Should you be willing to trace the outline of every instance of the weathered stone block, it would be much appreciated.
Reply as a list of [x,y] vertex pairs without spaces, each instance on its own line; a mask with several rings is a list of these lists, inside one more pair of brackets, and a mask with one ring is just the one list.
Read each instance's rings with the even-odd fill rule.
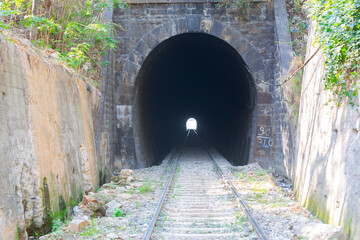
[[180,20],[176,21],[177,32],[180,34],[181,33],[186,33],[187,31],[187,23],[185,18],[181,19],[178,19]]
[[142,64],[145,59],[145,57],[141,54],[135,50],[129,55],[129,61],[130,61],[136,65],[141,67]]
[[215,20],[214,21],[212,27],[210,31],[210,35],[211,34],[215,36],[219,36],[217,37],[221,36],[221,34],[223,31],[224,25],[219,22]]
[[200,25],[201,17],[197,15],[193,15],[195,16],[186,16],[187,30],[190,32],[199,32],[200,30]]
[[69,230],[72,232],[78,232],[80,231],[85,227],[90,225],[90,221],[86,219],[74,219],[74,220],[70,222],[69,226]]
[[273,103],[271,102],[272,98],[271,94],[267,93],[259,93],[258,96],[258,104],[268,104]]
[[177,27],[175,21],[171,20],[165,24],[162,25],[162,31],[164,32],[164,36],[174,36],[178,34]]
[[257,122],[258,126],[270,126],[271,124],[271,116],[263,115],[262,115],[258,117]]
[[202,19],[200,25],[200,31],[206,33],[210,33],[210,32],[212,28],[212,24],[213,26],[214,21],[210,19]]
[[147,56],[148,54],[148,53],[145,49],[145,45],[143,40],[140,40],[136,46],[135,45],[135,50],[139,53],[144,56]]
[[147,49],[151,51],[153,49],[159,44],[159,40],[152,34],[148,34],[141,40],[143,40],[146,48]]

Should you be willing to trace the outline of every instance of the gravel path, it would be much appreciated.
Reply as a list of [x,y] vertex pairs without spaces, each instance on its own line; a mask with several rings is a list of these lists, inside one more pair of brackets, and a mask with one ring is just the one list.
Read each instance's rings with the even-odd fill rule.
[[[219,178],[212,163],[203,149],[187,147],[184,151],[172,186],[170,190],[152,239],[258,239],[235,200]],[[173,150],[160,165],[148,168],[132,170],[122,170],[119,176],[113,177],[112,182],[105,184],[95,193],[89,193],[78,206],[75,215],[68,222],[61,224],[57,220],[54,232],[40,238],[41,239],[142,239],[148,227],[171,171],[176,155]],[[211,153],[222,170],[235,187],[259,224],[270,240],[302,239],[306,232],[318,234],[317,236],[333,236],[328,238],[320,237],[316,238],[308,237],[308,239],[331,239],[335,236],[343,236],[343,230],[329,225],[323,224],[308,211],[297,203],[288,180],[263,169],[256,163],[238,167],[233,166],[223,157],[212,148]],[[80,230],[72,231],[70,221],[80,220],[87,221],[89,226],[84,227]]]
[[[297,238],[294,230],[295,227],[300,227],[321,222],[307,210],[299,205],[296,201],[290,181],[278,175],[273,174],[262,168],[256,163],[246,165],[237,167],[233,166],[223,157],[217,151],[213,150],[211,152],[215,158],[220,167],[232,183],[251,212],[257,222],[264,231],[268,238],[272,240],[302,239],[302,235]],[[328,238],[319,238],[323,240]]]
[[169,192],[155,230],[152,239],[250,239],[256,239],[256,235],[252,231],[244,215],[241,211],[232,195],[226,190],[214,168],[214,165],[204,150],[199,148],[189,148],[185,148],[178,165],[178,171],[175,177],[174,182]]

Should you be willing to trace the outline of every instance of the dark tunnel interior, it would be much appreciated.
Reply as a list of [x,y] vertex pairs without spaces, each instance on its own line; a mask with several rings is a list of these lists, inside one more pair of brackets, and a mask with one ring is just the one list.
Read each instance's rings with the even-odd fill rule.
[[[137,121],[136,134],[139,138],[137,146],[137,159],[140,151],[146,158],[146,165],[159,164],[174,147],[184,141],[186,134],[185,124],[188,118],[192,117],[197,120],[199,135],[203,142],[215,148],[234,165],[245,165],[249,161],[251,141],[251,133],[254,120],[253,115],[256,99],[255,88],[251,77],[242,58],[235,49],[221,39],[202,33],[187,33],[172,37],[158,45],[149,55],[144,62],[137,78],[135,108]],[[190,141],[190,144],[197,144],[197,141]]]

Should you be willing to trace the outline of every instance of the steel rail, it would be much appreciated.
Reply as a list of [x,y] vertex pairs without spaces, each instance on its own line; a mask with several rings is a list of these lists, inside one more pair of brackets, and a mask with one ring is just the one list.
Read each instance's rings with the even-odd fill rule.
[[167,183],[160,200],[158,204],[155,212],[150,223],[150,224],[144,237],[143,240],[148,240],[150,239],[156,224],[158,218],[165,200],[167,194],[174,177],[174,175],[175,175],[178,163],[181,156],[189,135],[190,131],[188,131],[184,143],[182,147],[179,151],[179,153],[175,162],[173,166],[174,166]]
[[225,175],[207,148],[202,142],[201,139],[195,130],[188,130],[186,138],[183,147],[179,151],[177,158],[174,164],[174,167],[169,178],[166,186],[161,197],[160,201],[152,218],[151,222],[143,239],[144,240],[148,240],[150,239],[156,224],[158,218],[165,200],[166,196],[174,178],[176,172],[177,166],[188,138],[190,131],[194,131],[202,145],[203,148],[210,158],[215,166],[219,175],[221,176],[224,181],[230,188],[233,194],[238,201],[246,216],[249,221],[253,227],[256,233],[261,240],[268,240],[266,235],[257,223],[251,213],[242,200],[239,194],[231,182]]
[[241,207],[245,213],[247,218],[250,222],[259,238],[262,240],[268,240],[267,236],[265,234],[258,224],[257,223],[251,213],[242,200],[239,194],[233,185],[230,180],[227,179],[227,178],[215,160],[206,147],[202,142],[199,136],[196,131],[194,131],[198,137],[203,146],[204,149],[211,159],[217,170],[219,174],[230,188],[233,194],[236,198],[240,204]]
[[143,239],[145,240],[149,240],[150,239],[155,226],[156,222],[158,218],[163,205],[168,191],[173,179],[177,168],[177,164],[179,159],[182,152],[182,150],[180,150],[178,157],[174,165],[173,169],[169,178],[166,186],[164,190],[159,203],[154,214],[151,222],[145,235]]

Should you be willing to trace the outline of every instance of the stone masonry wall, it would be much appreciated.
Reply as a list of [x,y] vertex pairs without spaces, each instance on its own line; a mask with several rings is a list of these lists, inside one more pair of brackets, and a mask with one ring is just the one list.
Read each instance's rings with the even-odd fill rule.
[[[339,108],[324,104],[330,99],[331,93],[324,90],[324,83],[322,79],[324,72],[324,59],[320,51],[306,67],[304,72],[297,139],[297,148],[294,183],[298,200],[322,220],[331,224],[343,226],[347,235],[347,239],[360,240],[360,166],[359,162],[360,150],[360,112],[350,107],[345,103]],[[309,37],[307,56],[311,56],[316,50],[318,46],[313,46],[313,32],[310,32]],[[360,104],[360,96],[356,102]]]
[[[98,159],[98,166],[100,182],[102,184],[109,180],[112,173],[114,169],[114,161],[116,138],[116,116],[115,111],[116,107],[115,100],[115,91],[117,87],[114,74],[111,72],[114,67],[114,62],[111,62],[104,70],[103,86],[98,115],[97,121],[97,126],[95,138],[96,151],[96,155]],[[114,53],[110,51],[104,60],[113,59],[113,55]]]
[[46,221],[48,208],[55,212],[71,206],[72,201],[79,201],[84,193],[97,188],[99,184],[94,140],[93,115],[98,110],[99,98],[99,92],[73,73],[58,64],[53,59],[40,57],[24,44],[18,42],[12,43],[0,36],[0,183],[0,239],[27,239],[26,229],[39,231]]
[[289,31],[288,17],[286,9],[286,5],[284,0],[274,0],[275,24],[276,53],[275,57],[276,63],[274,79],[275,77],[275,85],[274,84],[269,87],[272,89],[273,109],[272,120],[274,128],[274,151],[275,153],[269,165],[277,172],[292,179],[293,175],[295,157],[294,153],[295,145],[295,131],[289,118],[289,107],[284,97],[284,90],[292,91],[291,89],[287,89],[289,85],[275,86],[277,85],[285,81],[292,73],[290,70],[293,54],[291,43],[291,37]]
[[256,161],[267,167],[273,164],[270,160],[275,156],[278,149],[273,147],[276,143],[274,139],[275,133],[273,127],[273,104],[271,87],[263,82],[274,82],[275,56],[276,47],[274,29],[274,10],[273,1],[254,1],[248,14],[232,8],[217,9],[215,2],[201,1],[174,1],[170,3],[154,3],[159,1],[144,3],[130,1],[130,9],[124,12],[116,10],[113,15],[113,20],[124,28],[116,34],[119,43],[112,62],[114,68],[110,70],[110,75],[114,74],[117,88],[115,92],[117,115],[117,127],[115,163],[119,166],[141,167],[142,159],[137,159],[135,147],[137,139],[134,135],[134,111],[133,106],[136,93],[136,77],[142,63],[151,51],[161,42],[172,36],[187,32],[204,32],[220,38],[227,42],[236,49],[248,65],[251,73],[256,81],[257,91],[257,112],[254,120],[256,129],[254,131],[254,147],[253,158],[249,161]]

